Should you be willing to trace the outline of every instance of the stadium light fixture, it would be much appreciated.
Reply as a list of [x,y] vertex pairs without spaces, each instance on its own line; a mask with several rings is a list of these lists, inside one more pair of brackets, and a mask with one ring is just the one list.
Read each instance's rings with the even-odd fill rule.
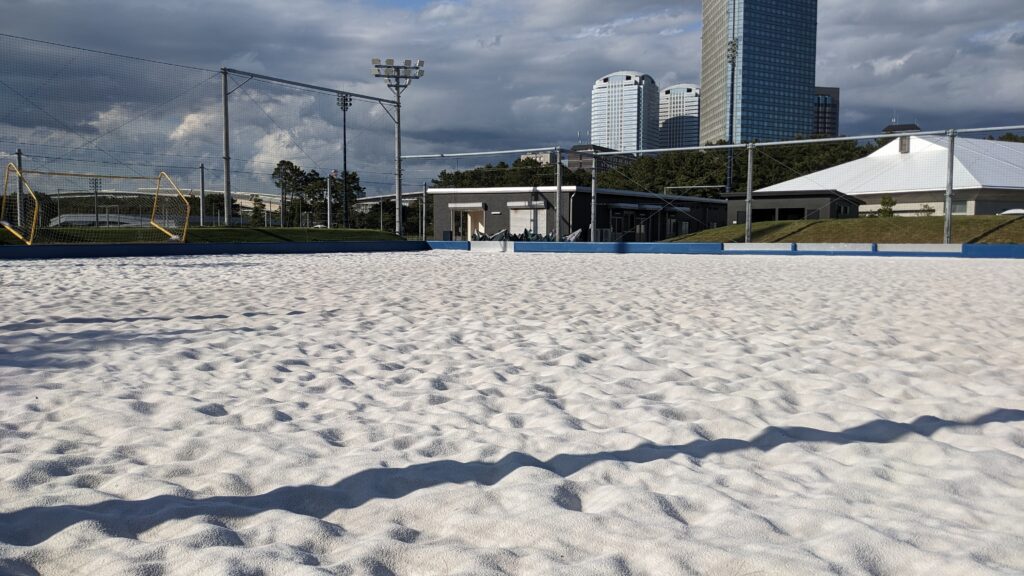
[[[347,153],[347,112],[351,106],[352,102],[352,94],[344,93],[337,94],[337,104],[342,111],[343,115],[343,166],[342,189],[342,206],[343,204],[342,224],[344,228],[349,228],[348,184]],[[374,60],[379,63],[379,58]]]
[[382,65],[380,58],[373,58],[372,63],[372,72],[374,77],[386,79],[387,85],[395,96],[395,113],[393,117],[396,127],[396,160],[395,175],[396,197],[395,201],[396,219],[395,231],[396,235],[403,236],[404,232],[402,213],[402,191],[401,187],[402,177],[401,154],[401,94],[411,85],[412,81],[424,77],[424,61],[407,59],[400,64],[396,64],[394,59],[390,58],[384,60]]

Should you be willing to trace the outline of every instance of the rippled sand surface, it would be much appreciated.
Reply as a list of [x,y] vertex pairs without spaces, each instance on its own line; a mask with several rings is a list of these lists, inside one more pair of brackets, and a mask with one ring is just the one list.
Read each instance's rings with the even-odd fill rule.
[[0,574],[185,575],[652,574],[929,574],[1019,574],[1024,572],[1024,262],[934,259],[700,256],[475,254],[434,252],[401,254],[213,257],[0,263]]

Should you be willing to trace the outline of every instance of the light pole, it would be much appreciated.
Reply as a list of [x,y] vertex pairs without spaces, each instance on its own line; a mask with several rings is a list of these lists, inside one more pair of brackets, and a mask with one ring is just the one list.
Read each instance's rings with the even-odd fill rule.
[[[730,39],[727,46],[727,61],[730,72],[728,101],[728,128],[727,143],[730,145],[734,144],[734,119],[736,67],[738,56],[739,44],[736,38],[736,1],[732,0],[729,29]],[[730,146],[728,150],[728,158],[726,180],[726,194],[731,193],[733,182],[734,151]]]
[[347,199],[348,187],[347,152],[347,112],[352,103],[352,98],[350,94],[344,93],[337,96],[337,104],[342,111],[343,115],[343,183],[342,193],[343,215],[343,228],[349,228],[349,211]]
[[395,137],[396,218],[395,233],[399,236],[404,236],[404,228],[402,218],[402,193],[401,186],[402,178],[401,155],[401,95],[411,84],[413,80],[424,76],[424,60],[405,60],[403,64],[396,64],[393,59],[382,60],[375,57],[372,61],[373,68],[372,72],[376,78],[385,78],[388,86],[396,97],[395,104],[395,113],[393,117],[396,126]]

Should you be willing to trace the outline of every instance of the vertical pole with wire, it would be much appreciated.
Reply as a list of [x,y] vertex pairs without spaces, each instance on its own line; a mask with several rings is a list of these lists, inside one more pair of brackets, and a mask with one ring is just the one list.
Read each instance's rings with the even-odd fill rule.
[[[727,48],[727,61],[730,71],[728,98],[728,125],[727,144],[734,144],[735,93],[736,66],[738,57],[739,44],[736,38],[736,1],[732,0],[730,7],[730,38]],[[728,152],[726,182],[726,194],[732,193],[733,184],[734,158],[734,149],[729,147]]]
[[331,192],[331,182],[334,176],[333,172],[327,176],[326,201],[327,204],[326,209],[326,216],[327,220],[326,224],[326,228],[329,229],[331,228],[332,211],[331,208],[332,201]]
[[562,185],[563,181],[562,166],[562,151],[559,147],[555,149],[556,171],[556,209],[555,242],[561,242],[562,209],[561,207],[562,199]]
[[590,221],[590,242],[597,242],[596,234],[597,206],[597,189],[596,154],[592,159],[591,192]]
[[402,196],[401,129],[401,93],[409,87],[414,79],[424,77],[424,62],[418,59],[415,63],[411,60],[405,60],[403,64],[396,64],[394,59],[388,59],[383,62],[378,57],[372,60],[374,77],[385,78],[389,88],[395,96],[395,113],[393,117],[395,124],[395,188],[396,216],[395,233],[399,236],[404,236]]
[[955,145],[956,135],[956,130],[950,130],[947,132],[948,140],[947,181],[945,194],[944,209],[944,244],[952,244],[952,211],[954,188]]
[[204,163],[201,163],[200,168],[200,182],[201,186],[200,193],[199,218],[199,226],[201,227],[205,226],[205,198],[206,194],[205,173],[205,167]]
[[745,227],[745,243],[751,243],[752,239],[752,204],[753,182],[753,167],[755,146],[752,142],[747,145],[748,154],[747,167],[747,185],[745,205],[746,210]]
[[400,237],[404,236],[404,229],[402,217],[402,174],[401,151],[401,89],[394,92],[396,97],[395,108],[395,173],[396,177],[395,186],[396,217],[395,234]]
[[427,208],[428,186],[426,182],[423,183],[423,188],[421,204],[421,240],[426,242],[427,238],[426,234],[427,212]]
[[22,225],[22,198],[25,194],[25,185],[22,181],[22,149],[17,149],[17,196],[14,200],[14,208],[17,212],[16,222],[18,226]]
[[229,113],[228,71],[226,67],[221,69],[222,79],[223,130],[224,170],[224,197],[225,217],[224,222],[226,226],[231,226],[231,183]]

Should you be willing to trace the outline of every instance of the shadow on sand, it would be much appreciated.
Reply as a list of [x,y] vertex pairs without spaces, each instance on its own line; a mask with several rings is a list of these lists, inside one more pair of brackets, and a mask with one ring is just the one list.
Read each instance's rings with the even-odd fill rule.
[[448,460],[409,465],[404,468],[380,468],[361,471],[330,486],[292,486],[279,488],[262,495],[216,497],[193,499],[167,495],[136,501],[115,500],[82,506],[63,505],[31,508],[0,514],[0,542],[21,546],[36,545],[77,522],[96,521],[111,536],[131,538],[164,522],[205,515],[230,518],[251,516],[270,510],[280,510],[321,518],[339,509],[352,509],[374,499],[397,499],[419,490],[445,484],[463,484],[494,485],[520,467],[536,467],[567,477],[593,464],[605,461],[643,463],[684,455],[696,459],[743,450],[769,451],[783,445],[801,442],[843,445],[854,443],[890,443],[911,435],[929,437],[944,428],[977,427],[992,423],[1024,422],[1024,410],[998,409],[965,423],[923,415],[910,423],[876,420],[839,432],[832,432],[804,427],[769,427],[751,440],[728,439],[698,440],[683,445],[664,445],[644,444],[628,450],[608,451],[589,454],[562,454],[543,461],[526,454],[513,452],[495,462],[461,462]]

